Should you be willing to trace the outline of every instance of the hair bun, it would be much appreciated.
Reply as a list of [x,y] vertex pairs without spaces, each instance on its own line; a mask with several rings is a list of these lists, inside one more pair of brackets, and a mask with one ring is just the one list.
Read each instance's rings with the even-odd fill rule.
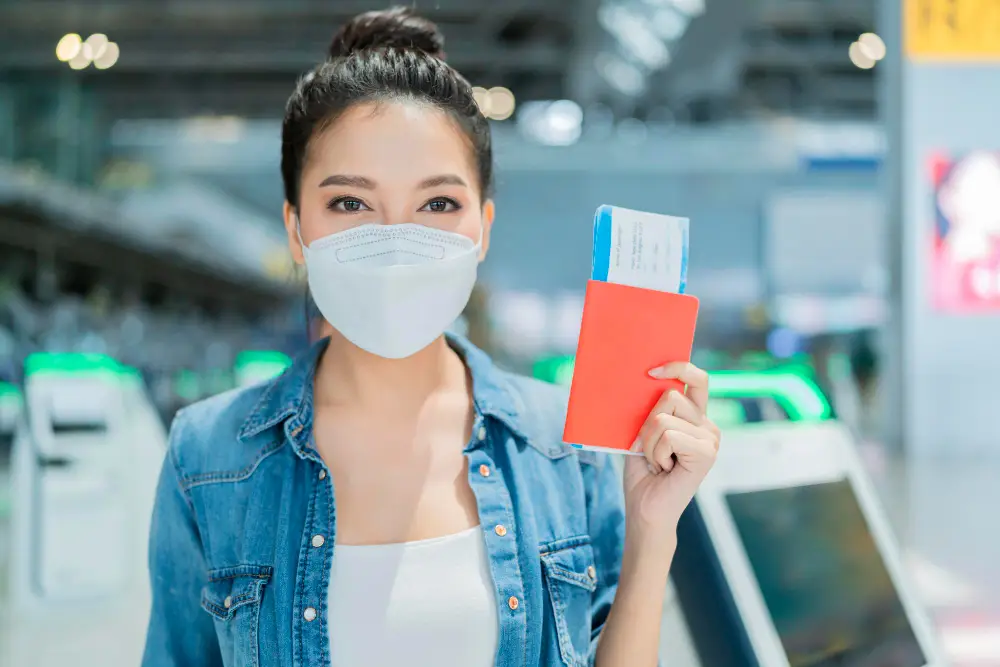
[[444,37],[433,22],[414,13],[409,7],[396,7],[391,9],[365,12],[356,16],[344,25],[333,37],[328,53],[331,58],[345,57],[357,52],[371,49],[390,48],[418,50],[434,57],[444,59]]

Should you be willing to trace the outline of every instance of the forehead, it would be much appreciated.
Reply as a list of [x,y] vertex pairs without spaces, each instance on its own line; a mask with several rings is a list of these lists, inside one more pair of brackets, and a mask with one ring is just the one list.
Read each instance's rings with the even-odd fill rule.
[[310,141],[309,167],[320,168],[324,171],[368,176],[376,180],[421,180],[429,174],[455,173],[466,177],[471,185],[473,165],[469,142],[458,127],[444,112],[429,106],[406,101],[387,101],[361,104],[349,109],[328,128]]

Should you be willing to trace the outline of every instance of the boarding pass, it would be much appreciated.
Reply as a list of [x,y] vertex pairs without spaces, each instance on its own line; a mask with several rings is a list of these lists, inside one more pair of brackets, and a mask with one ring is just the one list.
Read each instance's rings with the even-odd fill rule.
[[685,292],[687,279],[689,219],[680,217],[637,211],[603,204],[595,214],[591,279],[636,287],[681,294]]

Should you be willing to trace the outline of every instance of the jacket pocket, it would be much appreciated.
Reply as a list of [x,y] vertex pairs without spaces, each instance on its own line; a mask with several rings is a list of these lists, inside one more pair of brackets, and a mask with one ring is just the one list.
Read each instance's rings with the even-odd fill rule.
[[231,664],[240,667],[260,667],[258,630],[261,606],[265,585],[269,582],[273,571],[271,567],[256,565],[241,565],[211,570],[208,574],[209,581],[202,590],[201,607],[214,617],[221,650],[224,655],[232,656]]
[[584,666],[588,663],[592,626],[591,612],[593,594],[596,589],[596,574],[593,550],[588,536],[582,536],[549,543],[541,547],[541,559],[545,585],[551,605],[562,663],[570,667]]

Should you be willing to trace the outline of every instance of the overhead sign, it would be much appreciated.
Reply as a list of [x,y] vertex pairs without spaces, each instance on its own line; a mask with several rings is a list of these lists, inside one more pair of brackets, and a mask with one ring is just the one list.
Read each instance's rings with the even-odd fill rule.
[[904,49],[907,56],[915,60],[958,61],[1000,61],[1000,4],[993,0],[906,0],[904,7]]

